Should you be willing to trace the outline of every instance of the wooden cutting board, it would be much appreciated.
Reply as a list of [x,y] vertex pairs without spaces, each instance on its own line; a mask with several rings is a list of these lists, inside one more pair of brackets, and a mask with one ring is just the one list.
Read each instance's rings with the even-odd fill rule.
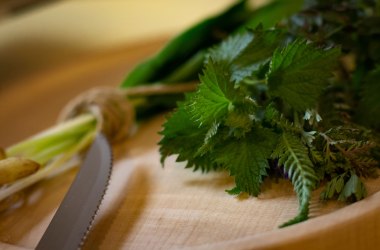
[[[338,203],[322,203],[318,201],[319,190],[315,191],[312,207],[313,218],[306,222],[283,229],[278,229],[278,225],[293,217],[297,212],[298,204],[289,182],[282,180],[264,182],[263,193],[257,198],[243,196],[233,197],[223,191],[233,186],[233,179],[223,172],[212,173],[206,175],[183,168],[184,164],[176,163],[174,158],[168,158],[163,169],[160,163],[157,143],[160,138],[158,133],[164,120],[164,115],[158,115],[140,126],[137,133],[126,142],[114,148],[116,159],[110,185],[88,237],[84,245],[84,249],[312,249],[378,249],[380,240],[380,180],[369,180],[366,184],[369,190],[370,196],[362,201],[348,206]],[[0,93],[0,145],[8,146],[54,124],[56,117],[64,104],[81,92],[94,86],[117,86],[131,67],[141,60],[157,51],[167,39],[159,39],[146,44],[132,46],[78,60],[72,63],[2,87]],[[34,186],[25,193],[24,202],[14,209],[0,215],[0,249],[31,249],[35,247],[76,174],[76,169],[65,174],[42,182]]]

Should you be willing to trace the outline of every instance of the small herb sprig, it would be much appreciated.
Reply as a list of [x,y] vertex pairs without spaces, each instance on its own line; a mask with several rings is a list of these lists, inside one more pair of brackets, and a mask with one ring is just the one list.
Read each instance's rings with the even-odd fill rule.
[[[273,170],[280,169],[284,177],[292,182],[299,201],[299,214],[281,226],[287,226],[306,220],[309,216],[309,208],[312,191],[321,185],[326,184],[325,189],[321,195],[322,200],[336,198],[342,201],[355,201],[364,198],[367,194],[362,178],[375,177],[379,165],[375,132],[370,132],[365,126],[378,126],[379,117],[368,117],[368,109],[376,113],[380,98],[376,80],[379,76],[377,67],[370,73],[364,72],[360,64],[354,69],[345,67],[347,54],[359,59],[352,63],[369,62],[355,54],[359,49],[360,44],[340,45],[334,39],[340,37],[350,23],[337,23],[335,27],[326,27],[329,20],[324,20],[327,11],[334,12],[347,8],[364,14],[363,6],[351,5],[343,1],[328,8],[322,2],[312,6],[313,10],[319,9],[319,29],[307,29],[303,34],[295,24],[289,29],[293,21],[299,21],[298,13],[274,29],[264,29],[260,26],[230,37],[209,51],[197,91],[187,95],[163,126],[161,133],[163,137],[159,144],[163,162],[169,155],[177,155],[177,161],[187,161],[186,167],[205,172],[218,169],[226,169],[235,180],[235,187],[227,192],[235,195],[244,192],[254,196],[259,195],[262,182]],[[368,16],[362,15],[360,20],[356,20],[356,25],[360,26]],[[354,116],[360,117],[360,110],[364,110],[364,118],[355,120]],[[337,102],[337,96],[344,97],[344,103]],[[363,77],[360,81],[354,77],[355,73]],[[303,28],[307,28],[308,23],[304,22]],[[361,94],[355,93],[362,88]],[[359,105],[350,105],[358,101]]]

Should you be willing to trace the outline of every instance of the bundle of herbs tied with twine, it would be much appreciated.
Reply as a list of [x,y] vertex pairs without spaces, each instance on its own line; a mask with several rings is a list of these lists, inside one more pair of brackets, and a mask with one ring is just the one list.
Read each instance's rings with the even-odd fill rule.
[[281,226],[286,226],[306,220],[309,216],[309,208],[312,191],[323,186],[322,200],[334,199],[351,202],[363,199],[366,195],[365,178],[377,177],[379,162],[378,134],[380,126],[380,7],[377,1],[366,0],[334,1],[317,0],[295,1],[276,0],[252,11],[246,1],[240,1],[219,15],[205,20],[187,30],[169,42],[157,55],[142,63],[130,72],[119,88],[92,90],[80,96],[66,107],[58,125],[0,152],[0,198],[3,210],[9,208],[22,190],[42,179],[61,173],[80,162],[82,152],[92,141],[97,131],[103,131],[111,142],[125,140],[135,122],[142,122],[146,117],[169,109],[173,110],[163,125],[159,147],[163,162],[169,155],[177,155],[177,161],[187,162],[186,167],[205,172],[217,170],[228,171],[235,180],[235,187],[227,192],[234,195],[242,193],[258,196],[263,179],[276,175],[288,179],[293,185],[299,201],[299,214]]

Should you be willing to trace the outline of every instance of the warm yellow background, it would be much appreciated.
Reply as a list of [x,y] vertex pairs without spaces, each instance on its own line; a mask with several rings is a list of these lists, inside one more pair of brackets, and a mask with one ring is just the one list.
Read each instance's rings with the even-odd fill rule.
[[[75,1],[57,1],[34,8],[27,12],[8,18],[0,20],[0,82],[7,82],[26,74],[66,63],[81,56],[96,52],[118,48],[131,44],[146,41],[164,36],[170,37],[187,27],[207,16],[218,12],[232,4],[235,0],[215,0],[211,1],[199,0],[77,0]],[[255,4],[263,1],[254,1]]]

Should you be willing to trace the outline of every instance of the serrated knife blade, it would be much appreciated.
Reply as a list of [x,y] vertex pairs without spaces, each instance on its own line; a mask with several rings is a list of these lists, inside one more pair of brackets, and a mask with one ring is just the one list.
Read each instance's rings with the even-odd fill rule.
[[36,250],[68,250],[77,249],[81,247],[94,219],[107,188],[112,169],[112,154],[110,145],[102,134],[98,134],[95,139],[86,155],[83,163],[78,172],[76,177],[60,205],[49,225],[38,244]]

